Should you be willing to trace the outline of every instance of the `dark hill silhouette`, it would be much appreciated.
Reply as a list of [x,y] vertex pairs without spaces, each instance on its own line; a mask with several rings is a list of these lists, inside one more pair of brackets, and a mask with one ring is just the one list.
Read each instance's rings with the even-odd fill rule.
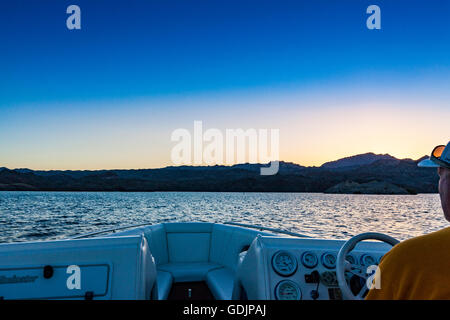
[[353,156],[347,157],[334,161],[324,163],[321,167],[323,168],[332,169],[345,168],[354,167],[371,164],[372,163],[379,160],[397,160],[396,158],[391,156],[388,154],[384,154],[364,153],[366,154],[361,154]]
[[157,169],[109,170],[85,170],[81,171],[67,170],[35,171],[27,169],[14,169],[0,168],[0,190],[81,191],[199,191],[262,192],[320,192],[355,193],[437,193],[438,176],[434,168],[417,168],[418,160],[404,159],[397,159],[389,155],[376,155],[372,153],[366,153],[329,162],[319,167],[305,167],[294,163],[280,162],[279,172],[272,176],[260,176],[261,164],[239,164],[231,166],[173,166]]

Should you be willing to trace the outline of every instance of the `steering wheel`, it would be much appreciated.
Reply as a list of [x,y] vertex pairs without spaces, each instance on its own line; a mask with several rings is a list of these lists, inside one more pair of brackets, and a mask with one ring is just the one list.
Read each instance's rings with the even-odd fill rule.
[[[399,241],[385,234],[369,232],[370,233],[363,233],[350,238],[341,248],[337,256],[336,271],[338,282],[340,288],[344,299],[353,300],[363,300],[365,292],[368,290],[367,285],[367,279],[369,276],[360,270],[360,266],[352,264],[346,260],[346,256],[353,250],[358,243],[364,240],[379,240],[394,246],[399,243]],[[353,294],[346,280],[345,272],[349,272],[363,279],[364,283],[363,287],[357,294]]]

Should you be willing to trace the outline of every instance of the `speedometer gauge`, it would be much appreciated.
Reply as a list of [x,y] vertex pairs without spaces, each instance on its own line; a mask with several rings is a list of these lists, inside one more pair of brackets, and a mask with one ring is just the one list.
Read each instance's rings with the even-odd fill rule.
[[368,254],[363,254],[365,255],[362,255],[360,259],[361,259],[361,264],[364,266],[368,266],[377,264],[376,263],[376,261],[374,257]]
[[279,282],[275,289],[275,296],[277,300],[301,300],[302,296],[301,291],[297,284],[295,282],[288,280],[284,280],[280,282]]
[[317,265],[318,261],[318,259],[315,253],[308,251],[306,252],[304,252],[301,259],[304,266],[308,268],[313,268]]
[[275,253],[272,259],[272,264],[273,268],[279,275],[284,276],[289,276],[293,274],[297,269],[297,261],[295,257],[293,255],[286,251],[277,251],[279,252]]
[[327,268],[330,269],[332,269],[336,267],[336,255],[333,253],[324,253],[322,256],[321,260],[323,265]]

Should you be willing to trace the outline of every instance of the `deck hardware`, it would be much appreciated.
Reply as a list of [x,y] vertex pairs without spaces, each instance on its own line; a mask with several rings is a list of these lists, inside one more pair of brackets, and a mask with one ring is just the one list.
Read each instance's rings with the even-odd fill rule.
[[46,279],[50,279],[53,275],[54,271],[52,266],[48,265],[46,265],[45,267],[44,265],[43,273],[43,277]]
[[319,296],[319,294],[318,290],[312,290],[310,293],[311,297],[313,300],[317,300]]
[[85,292],[85,300],[93,300],[94,295],[93,291],[89,291]]

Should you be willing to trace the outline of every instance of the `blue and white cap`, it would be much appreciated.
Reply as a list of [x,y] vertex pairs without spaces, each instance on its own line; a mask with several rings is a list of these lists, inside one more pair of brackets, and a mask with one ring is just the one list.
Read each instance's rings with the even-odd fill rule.
[[444,145],[440,145],[435,147],[432,152],[430,157],[427,159],[425,159],[418,163],[419,168],[420,167],[442,167],[449,168],[450,170],[450,141],[446,146]]

